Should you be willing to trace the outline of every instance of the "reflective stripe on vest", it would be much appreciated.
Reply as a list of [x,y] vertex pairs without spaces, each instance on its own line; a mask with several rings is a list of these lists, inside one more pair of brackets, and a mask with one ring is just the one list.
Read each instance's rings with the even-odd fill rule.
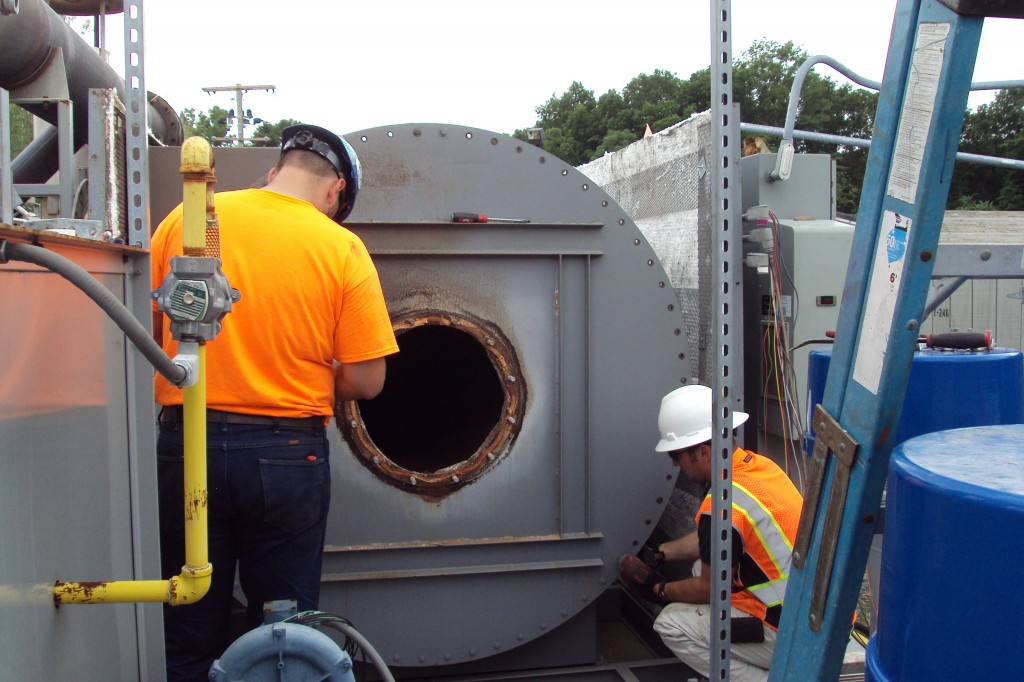
[[[761,546],[768,555],[778,577],[766,583],[744,587],[767,607],[781,603],[785,594],[791,560],[792,544],[778,525],[773,515],[747,489],[733,480],[733,501],[734,509],[740,511],[750,524],[760,541]],[[770,573],[765,566],[761,566],[766,574]]]

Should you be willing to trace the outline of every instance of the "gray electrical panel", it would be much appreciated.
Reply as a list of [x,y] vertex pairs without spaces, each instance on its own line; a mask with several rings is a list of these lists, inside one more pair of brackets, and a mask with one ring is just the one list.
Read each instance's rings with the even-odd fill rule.
[[836,215],[835,190],[835,164],[829,154],[800,154],[795,157],[791,177],[785,181],[767,181],[768,173],[774,169],[776,154],[761,153],[742,158],[740,162],[743,210],[758,205],[767,205],[779,219],[795,218],[821,220],[834,219]]
[[[787,391],[794,411],[804,425],[808,417],[807,363],[810,350],[829,346],[828,333],[836,328],[854,230],[853,223],[828,220],[780,220],[775,248],[777,264],[771,273],[767,267],[758,272],[758,288],[762,355],[764,359],[760,394],[768,433],[794,440],[802,438],[802,431],[793,424],[782,424],[787,415],[782,399]],[[780,338],[778,320],[785,322],[785,336]],[[788,361],[791,372],[787,374],[782,356]],[[773,288],[772,278],[778,278]]]

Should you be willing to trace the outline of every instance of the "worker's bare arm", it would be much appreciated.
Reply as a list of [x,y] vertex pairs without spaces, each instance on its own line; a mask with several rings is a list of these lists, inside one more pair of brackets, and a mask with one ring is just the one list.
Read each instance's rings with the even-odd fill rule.
[[666,601],[673,601],[697,604],[705,604],[710,603],[710,592],[711,588],[710,581],[711,569],[708,564],[702,564],[701,574],[682,580],[666,583],[664,593]]
[[386,362],[383,357],[371,360],[354,363],[336,363],[335,368],[335,387],[336,399],[344,400],[367,399],[377,396],[383,388],[386,374]]
[[696,531],[692,532],[679,538],[661,544],[658,549],[663,553],[666,561],[695,561],[699,556],[699,545]]

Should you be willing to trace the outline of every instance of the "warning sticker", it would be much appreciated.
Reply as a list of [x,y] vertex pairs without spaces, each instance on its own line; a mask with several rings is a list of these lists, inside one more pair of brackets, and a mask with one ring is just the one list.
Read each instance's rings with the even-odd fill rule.
[[934,112],[936,96],[943,65],[946,40],[950,30],[950,23],[921,23],[919,27],[907,82],[907,87],[901,112],[887,191],[888,195],[910,204],[915,203],[924,152]]
[[867,295],[862,317],[863,321],[854,360],[853,379],[873,394],[877,395],[888,342],[906,258],[911,218],[886,210],[883,214]]

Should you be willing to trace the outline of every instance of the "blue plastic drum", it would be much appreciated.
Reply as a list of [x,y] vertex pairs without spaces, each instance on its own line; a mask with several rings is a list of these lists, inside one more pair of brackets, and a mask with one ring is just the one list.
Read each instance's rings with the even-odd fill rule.
[[1024,627],[1020,626],[1024,607],[1024,425],[999,425],[948,430],[919,436],[896,446],[891,460],[887,488],[886,524],[883,545],[878,632],[870,641],[867,652],[867,680],[889,681],[930,680],[1021,680],[1020,656],[1024,649]]
[[[926,349],[914,354],[899,426],[895,435],[894,445],[921,434],[948,429],[997,424],[1014,424],[1024,422],[1024,355],[1018,350],[996,348],[989,351],[945,351]],[[809,352],[808,363],[809,410],[822,401],[832,350]],[[814,445],[813,420],[806,419],[808,431],[804,434],[804,454],[812,454]]]

